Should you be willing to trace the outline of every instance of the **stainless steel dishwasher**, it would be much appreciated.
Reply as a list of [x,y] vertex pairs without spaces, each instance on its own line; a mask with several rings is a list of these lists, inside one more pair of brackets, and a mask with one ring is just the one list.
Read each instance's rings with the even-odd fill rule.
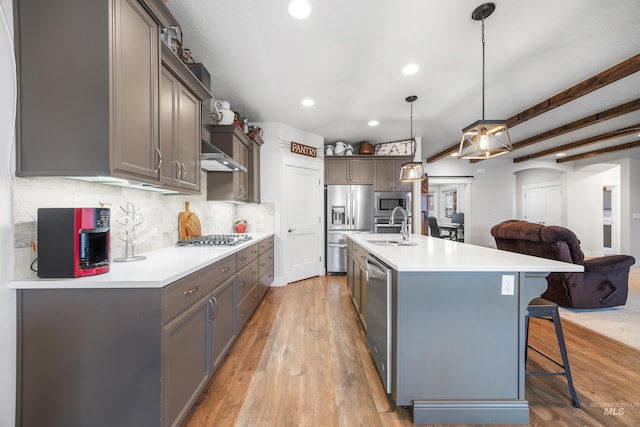
[[366,274],[367,284],[367,343],[386,392],[391,393],[391,324],[392,308],[391,293],[392,269],[370,253],[367,257],[367,270]]

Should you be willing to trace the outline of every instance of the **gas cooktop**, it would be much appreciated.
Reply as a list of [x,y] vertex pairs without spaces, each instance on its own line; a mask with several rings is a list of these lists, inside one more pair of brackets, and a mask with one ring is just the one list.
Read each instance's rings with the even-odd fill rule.
[[181,240],[176,243],[176,246],[233,246],[250,240],[253,238],[246,234],[216,234],[212,235],[208,235],[189,239]]

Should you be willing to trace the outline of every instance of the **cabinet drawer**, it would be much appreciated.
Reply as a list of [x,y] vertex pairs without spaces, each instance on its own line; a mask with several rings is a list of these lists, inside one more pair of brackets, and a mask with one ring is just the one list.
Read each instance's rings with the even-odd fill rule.
[[258,283],[255,283],[248,294],[241,301],[237,306],[236,314],[236,318],[237,332],[239,333],[242,329],[251,315],[252,315],[260,300],[260,291]]
[[260,287],[261,294],[260,298],[262,298],[266,293],[273,282],[274,276],[274,269],[272,265],[270,269],[269,269],[260,277],[258,286]]
[[352,255],[355,261],[366,268],[366,259],[368,252],[363,248],[357,244],[356,243],[352,243]]
[[272,236],[268,238],[259,242],[259,254],[261,255],[266,251],[273,247],[274,243],[274,237]]
[[237,273],[236,281],[237,285],[237,301],[242,300],[252,287],[257,281],[259,277],[258,272],[258,266],[259,260],[255,258],[250,264]]
[[258,276],[261,277],[265,274],[266,271],[273,268],[274,262],[274,250],[275,249],[271,248],[264,253],[260,255],[259,259]]
[[252,261],[257,258],[259,249],[259,244],[257,243],[249,247],[242,250],[237,253],[237,270],[241,269]]
[[218,261],[208,268],[213,269],[215,272],[216,286],[220,284],[235,274],[237,270],[236,265],[236,258],[235,254],[222,259],[223,260]]
[[164,321],[165,323],[170,321],[190,307],[207,294],[213,290],[217,283],[213,269],[206,268],[192,274],[171,284],[165,288],[165,306]]

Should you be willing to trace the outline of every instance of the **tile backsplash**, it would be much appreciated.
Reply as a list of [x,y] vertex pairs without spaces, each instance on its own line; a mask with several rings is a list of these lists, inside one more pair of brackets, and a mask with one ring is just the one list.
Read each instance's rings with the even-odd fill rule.
[[202,181],[202,195],[164,195],[154,192],[62,178],[45,178],[41,177],[27,178],[14,177],[14,280],[36,276],[30,267],[36,256],[31,245],[37,238],[37,208],[54,207],[98,207],[102,205],[111,208],[111,254],[113,258],[125,256],[124,227],[121,223],[125,214],[121,208],[126,209],[128,203],[133,203],[142,216],[146,227],[140,232],[140,236],[153,235],[135,247],[135,254],[171,246],[179,239],[178,214],[185,210],[185,202],[189,202],[190,211],[196,214],[200,220],[203,234],[234,233],[233,221],[239,217],[248,220],[247,232],[274,232],[274,208],[272,203],[252,204],[238,204],[230,202],[214,202],[206,200],[206,176],[203,171]]

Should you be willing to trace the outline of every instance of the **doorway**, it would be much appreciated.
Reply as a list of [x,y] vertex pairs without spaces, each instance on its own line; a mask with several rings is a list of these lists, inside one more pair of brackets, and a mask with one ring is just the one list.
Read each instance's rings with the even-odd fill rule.
[[617,207],[618,187],[616,186],[603,186],[603,250],[605,254],[619,253],[618,244],[618,235],[619,231],[617,227],[619,221],[617,217],[618,213]]

